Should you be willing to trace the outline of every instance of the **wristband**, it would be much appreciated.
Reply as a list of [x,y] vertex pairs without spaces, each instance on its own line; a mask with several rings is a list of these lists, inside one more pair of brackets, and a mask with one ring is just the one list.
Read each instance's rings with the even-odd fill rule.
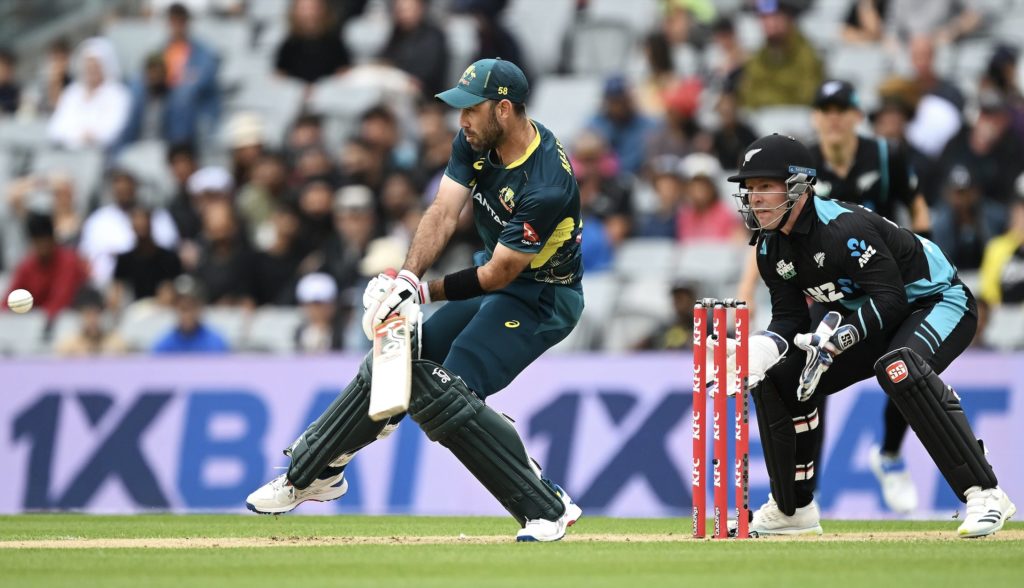
[[443,279],[445,293],[445,297],[449,300],[453,301],[470,299],[486,294],[481,285],[477,272],[478,267],[474,266],[446,275]]

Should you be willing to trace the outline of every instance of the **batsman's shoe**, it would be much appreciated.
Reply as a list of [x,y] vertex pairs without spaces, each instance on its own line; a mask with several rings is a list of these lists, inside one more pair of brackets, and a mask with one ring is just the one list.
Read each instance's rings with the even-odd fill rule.
[[918,502],[917,490],[903,459],[899,456],[893,457],[881,453],[880,448],[876,446],[872,449],[869,459],[870,467],[881,487],[884,502],[887,508],[894,512],[902,514],[910,514],[917,508]]
[[565,511],[559,519],[553,521],[544,519],[529,520],[524,527],[517,532],[516,542],[546,542],[557,541],[563,538],[568,527],[572,526],[582,515],[582,509],[575,504],[565,491],[558,485],[552,484],[554,489],[565,505]]
[[974,486],[965,491],[967,502],[965,519],[958,529],[958,533],[961,538],[973,538],[986,536],[995,533],[1003,527],[1005,521],[1011,518],[1016,513],[1016,508],[1004,491],[997,487],[983,490],[980,486]]
[[820,522],[820,513],[815,500],[806,506],[798,508],[792,516],[785,515],[779,508],[773,497],[769,494],[768,501],[754,513],[749,529],[752,535],[755,533],[759,536],[774,535],[803,535],[808,534],[821,535],[823,531]]
[[292,485],[284,474],[278,476],[249,495],[246,500],[246,505],[249,510],[261,514],[279,514],[289,512],[305,501],[314,501],[323,502],[335,500],[343,496],[347,492],[348,484],[344,477],[344,471],[334,476],[324,479],[317,479],[305,489],[299,489]]

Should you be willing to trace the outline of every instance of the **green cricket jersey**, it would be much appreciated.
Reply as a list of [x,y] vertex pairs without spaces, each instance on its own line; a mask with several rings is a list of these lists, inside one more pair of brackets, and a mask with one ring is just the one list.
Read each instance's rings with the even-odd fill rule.
[[481,264],[489,260],[497,243],[521,252],[538,254],[517,279],[572,285],[579,284],[583,271],[580,247],[582,228],[579,190],[572,167],[561,144],[549,130],[532,120],[537,133],[521,159],[506,165],[496,164],[492,152],[475,152],[460,129],[453,142],[453,150],[445,172],[448,177],[472,190],[475,224],[486,248]]

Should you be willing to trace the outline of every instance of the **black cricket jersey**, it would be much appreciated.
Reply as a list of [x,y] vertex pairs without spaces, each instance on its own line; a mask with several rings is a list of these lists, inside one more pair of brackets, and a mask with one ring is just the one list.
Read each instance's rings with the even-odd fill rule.
[[903,149],[881,138],[871,138],[860,136],[853,164],[846,176],[842,178],[825,162],[820,143],[810,147],[818,178],[814,188],[816,195],[861,205],[889,219],[894,219],[895,205],[900,202],[909,209],[917,190],[917,178],[910,166],[908,157]]
[[958,279],[956,269],[935,244],[860,206],[814,196],[807,199],[789,235],[776,231],[760,231],[754,238],[759,272],[770,291],[772,303],[772,319],[769,328],[791,342],[795,334],[812,329],[805,297],[809,296],[829,310],[835,310],[844,315],[843,323],[854,325],[862,339],[882,331],[888,331],[903,322],[913,307],[943,300],[950,302],[928,315],[926,335],[936,347],[949,335],[967,308],[969,293]]
[[454,139],[452,154],[444,174],[472,191],[475,225],[487,250],[475,260],[480,265],[490,259],[497,243],[521,252],[537,254],[535,258],[517,279],[571,285],[579,285],[583,271],[580,244],[582,237],[580,195],[574,172],[561,144],[549,130],[535,121],[531,121],[536,130],[536,136],[521,159],[506,165],[496,161],[492,152],[477,152],[472,149],[461,128]]

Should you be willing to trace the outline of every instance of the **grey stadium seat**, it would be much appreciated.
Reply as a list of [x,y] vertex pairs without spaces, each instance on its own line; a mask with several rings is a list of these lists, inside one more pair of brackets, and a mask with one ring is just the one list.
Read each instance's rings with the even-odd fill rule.
[[151,350],[154,344],[171,330],[176,322],[176,316],[173,310],[156,306],[148,301],[142,301],[128,306],[124,311],[118,329],[122,337],[130,348],[140,351],[147,352]]
[[612,20],[588,20],[571,27],[569,48],[571,57],[570,69],[574,74],[606,76],[624,71],[634,43],[634,34],[624,23]]
[[983,343],[993,348],[1004,351],[1024,349],[1024,304],[1002,304],[991,308],[987,326],[982,336]]
[[245,348],[254,351],[268,351],[276,353],[287,353],[295,351],[294,334],[303,319],[301,312],[297,307],[283,307],[261,307],[257,309],[250,322],[247,336],[245,340]]
[[32,161],[32,171],[38,173],[48,173],[56,171],[63,171],[71,175],[74,180],[76,191],[76,207],[83,212],[87,210],[91,199],[102,181],[103,167],[103,154],[97,150],[83,150],[69,151],[52,148],[47,148],[36,153]]
[[104,34],[114,46],[119,61],[123,80],[131,80],[141,75],[147,56],[156,51],[167,41],[167,28],[163,21],[159,19],[126,18],[115,20],[106,26]]
[[37,355],[45,352],[44,336],[47,319],[46,314],[39,309],[34,309],[26,314],[18,314],[8,311],[0,312],[0,356],[22,356]]
[[655,28],[659,23],[661,16],[661,9],[659,0],[589,0],[586,11],[587,18],[616,21],[628,26],[638,34],[644,34]]
[[750,112],[748,118],[758,135],[765,135],[773,133],[782,133],[804,141],[809,141],[813,139],[814,133],[811,121],[811,108],[807,106],[773,106],[763,108]]
[[207,306],[204,310],[202,319],[205,324],[224,338],[232,350],[239,348],[243,342],[248,325],[249,317],[249,312],[238,307]]
[[624,241],[615,253],[614,264],[615,273],[627,279],[637,277],[655,275],[666,276],[674,268],[673,258],[675,254],[675,243],[672,239],[662,238],[631,238]]
[[143,186],[148,187],[156,201],[146,203],[154,206],[165,205],[174,191],[174,178],[170,172],[167,160],[167,144],[161,140],[154,141],[142,141],[130,144],[123,149],[117,156],[117,165],[131,171]]
[[[535,77],[556,71],[562,51],[562,43],[575,15],[576,0],[512,0],[502,16],[503,23],[515,36],[518,41],[527,61],[527,66]],[[531,79],[531,85],[536,81]]]
[[660,278],[649,278],[627,282],[623,285],[612,316],[604,327],[603,345],[608,351],[619,352],[631,349],[654,329],[671,318],[673,311],[671,296],[669,290],[670,284],[669,280]]
[[541,79],[531,90],[527,109],[531,117],[545,125],[559,138],[563,145],[569,145],[599,109],[602,91],[602,81],[600,77],[550,76]]
[[[301,110],[304,91],[304,84],[288,78],[281,78],[268,74],[248,76],[238,96],[233,100],[231,111],[252,111],[261,115],[265,125],[264,138],[270,146],[280,146],[285,133]],[[222,123],[226,126],[231,116],[225,116]]]
[[725,287],[738,281],[747,258],[748,246],[744,244],[713,242],[695,242],[678,246],[673,256],[675,264],[671,275],[701,284],[703,290],[717,293],[713,295],[722,299],[732,294],[723,294]]

